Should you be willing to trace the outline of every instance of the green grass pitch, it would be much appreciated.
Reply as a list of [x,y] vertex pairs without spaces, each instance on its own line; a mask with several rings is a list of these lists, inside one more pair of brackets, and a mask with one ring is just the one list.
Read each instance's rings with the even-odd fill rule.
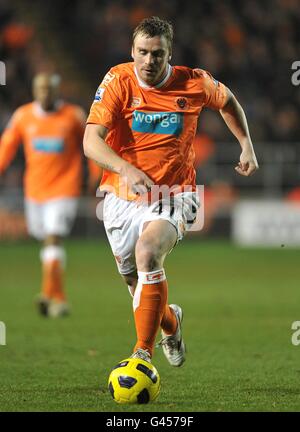
[[113,401],[107,389],[107,380],[110,370],[116,363],[130,354],[136,339],[128,289],[119,277],[106,239],[95,241],[69,240],[66,244],[68,259],[66,278],[67,290],[73,313],[67,318],[52,320],[38,316],[32,302],[40,287],[39,245],[32,242],[0,244],[0,320],[7,325],[7,345],[0,347],[0,411],[104,411],[109,412],[132,411],[300,411],[300,346],[291,345],[292,322],[300,319],[300,281],[299,251],[280,248],[274,250],[240,249],[226,242],[211,242],[200,240],[185,241],[177,247],[167,259],[166,268],[169,284],[169,302],[179,303],[184,309],[184,335],[188,350],[187,360],[183,367],[178,369],[170,367],[160,350],[156,350],[153,362],[160,372],[162,383],[161,394],[155,403],[144,406],[120,406]]

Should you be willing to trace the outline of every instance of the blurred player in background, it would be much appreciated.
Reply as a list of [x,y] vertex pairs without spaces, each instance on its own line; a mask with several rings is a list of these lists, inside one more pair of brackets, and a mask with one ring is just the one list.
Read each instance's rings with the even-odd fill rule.
[[[244,111],[231,91],[223,84],[217,81],[207,71],[180,66],[171,66],[173,30],[169,23],[156,17],[144,19],[133,32],[132,62],[115,66],[107,74],[98,89],[87,122],[84,140],[85,154],[105,169],[100,189],[108,191],[104,201],[104,225],[120,272],[132,293],[137,340],[132,356],[151,361],[156,336],[160,326],[162,331],[161,345],[170,364],[174,366],[181,366],[185,359],[185,347],[181,333],[182,309],[177,305],[168,305],[168,285],[163,265],[167,255],[190,227],[195,217],[195,210],[199,205],[196,189],[195,180],[193,140],[195,136],[198,117],[202,109],[206,107],[219,111],[226,123],[241,145],[240,160],[235,168],[240,175],[247,176],[253,174],[258,167],[250,136]],[[155,185],[178,186],[171,200],[162,199],[150,204],[140,199],[141,195],[149,197]]]
[[[86,117],[82,109],[78,106],[66,103],[59,99],[60,76],[54,74],[40,73],[33,78],[33,91],[34,101],[22,106],[15,111],[1,138],[0,147],[0,176],[5,171],[14,157],[19,145],[23,143],[26,165],[24,179],[25,211],[29,234],[44,243],[40,255],[42,266],[42,280],[41,293],[37,301],[38,308],[42,315],[55,317],[67,315],[69,310],[63,283],[63,276],[66,258],[66,253],[61,239],[69,234],[76,216],[78,204],[78,198],[81,193],[82,179],[82,164],[83,160],[82,143]],[[99,178],[101,169],[93,163],[89,165],[90,176]]]

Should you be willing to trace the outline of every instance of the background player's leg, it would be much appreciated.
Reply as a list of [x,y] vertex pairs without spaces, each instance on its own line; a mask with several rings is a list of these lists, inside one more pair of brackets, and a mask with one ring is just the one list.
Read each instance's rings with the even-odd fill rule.
[[66,253],[61,240],[66,237],[70,232],[76,216],[78,204],[77,198],[63,198],[49,201],[44,205],[43,217],[45,229],[44,247],[41,253],[41,257],[43,264],[43,292],[47,292],[51,299],[48,311],[50,316],[55,317],[68,315],[69,311],[69,307],[66,301],[63,278],[66,260]]
[[52,285],[48,269],[48,262],[51,255],[48,250],[46,253],[46,248],[51,245],[52,241],[45,239],[46,235],[45,230],[45,217],[44,204],[35,202],[30,200],[25,200],[25,213],[27,224],[28,233],[37,240],[43,242],[40,254],[42,265],[42,272],[41,291],[37,301],[37,306],[40,313],[46,316],[48,315],[48,311],[52,296]]
[[168,328],[172,333],[176,331],[177,323],[176,317],[167,304],[168,291],[168,287],[163,265],[165,257],[173,247],[177,239],[177,233],[175,227],[169,222],[165,220],[156,220],[148,223],[146,227],[137,242],[135,251],[138,274],[138,283],[135,292],[133,302],[136,329],[137,333],[137,343],[134,350],[141,348],[148,351],[152,355],[157,332],[161,324],[162,319],[164,316],[168,323]]
[[44,241],[44,246],[41,252],[41,257],[43,269],[42,292],[45,297],[58,302],[66,302],[66,297],[63,288],[63,275],[65,263],[65,252],[63,247],[62,242],[60,237],[55,235],[48,235]]

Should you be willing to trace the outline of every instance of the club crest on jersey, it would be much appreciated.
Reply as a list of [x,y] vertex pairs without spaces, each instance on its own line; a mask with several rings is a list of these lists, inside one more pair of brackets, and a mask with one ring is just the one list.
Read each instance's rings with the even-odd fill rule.
[[182,110],[187,109],[188,105],[187,99],[184,97],[179,97],[175,99],[176,107]]
[[100,102],[102,100],[105,89],[101,87],[98,87],[98,88],[95,95],[94,101]]
[[131,103],[131,107],[134,108],[138,107],[141,103],[141,98],[135,97],[133,97]]
[[173,135],[178,136],[181,134],[183,127],[183,113],[173,112],[155,112],[147,113],[140,111],[135,110],[133,113],[132,126],[132,130],[137,132],[144,133],[154,134]]

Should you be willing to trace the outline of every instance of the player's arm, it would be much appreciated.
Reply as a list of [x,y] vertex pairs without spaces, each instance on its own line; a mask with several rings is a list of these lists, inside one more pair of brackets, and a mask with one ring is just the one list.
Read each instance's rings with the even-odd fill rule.
[[252,143],[245,114],[243,109],[231,91],[226,87],[227,95],[227,99],[225,105],[219,110],[226,124],[230,130],[238,140],[241,146],[242,150],[240,157],[240,161],[235,168],[240,175],[249,176],[255,172],[258,168],[258,164]]
[[[94,194],[99,184],[103,172],[102,168],[91,159],[87,159],[87,171],[88,175],[87,184],[87,192],[92,195]],[[85,111],[81,107],[78,106],[74,107],[75,130],[76,138],[78,141],[78,145],[82,153],[82,145],[85,129],[87,117]]]
[[107,128],[102,125],[96,124],[87,124],[85,131],[83,142],[84,152],[87,157],[93,160],[103,168],[118,174],[123,178],[127,180],[129,186],[133,193],[137,193],[142,194],[154,184],[152,180],[144,173],[120,157],[111,147],[106,144],[105,140],[108,130]]
[[0,177],[4,173],[13,159],[21,142],[22,138],[21,134],[19,130],[18,120],[19,116],[15,114],[12,118],[2,135],[0,143]]

